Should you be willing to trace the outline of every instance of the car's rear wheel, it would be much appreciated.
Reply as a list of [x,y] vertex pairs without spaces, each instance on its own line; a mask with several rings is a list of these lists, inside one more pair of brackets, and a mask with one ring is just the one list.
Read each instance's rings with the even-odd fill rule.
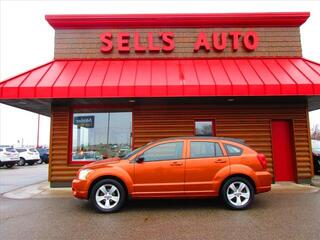
[[14,165],[14,163],[8,163],[4,165],[8,168],[12,168]]
[[20,158],[20,159],[17,164],[19,166],[24,166],[25,164],[26,163],[24,158]]
[[252,203],[254,199],[254,188],[250,182],[246,179],[242,177],[232,177],[226,181],[222,187],[221,192],[221,197],[224,203],[227,207],[231,209],[240,210],[248,208]]
[[125,203],[126,199],[126,192],[122,184],[115,180],[111,179],[105,179],[98,182],[94,185],[90,194],[90,201],[91,203],[97,211],[107,213],[112,213],[117,211],[121,209]]

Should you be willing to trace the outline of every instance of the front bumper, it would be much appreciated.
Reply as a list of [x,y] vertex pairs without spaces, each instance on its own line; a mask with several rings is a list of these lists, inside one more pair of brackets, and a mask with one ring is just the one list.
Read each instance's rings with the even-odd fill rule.
[[256,175],[257,179],[256,186],[256,193],[258,193],[267,192],[271,190],[272,179],[272,175],[268,172],[267,171],[263,171],[261,172],[257,172]]
[[81,199],[88,199],[88,187],[87,182],[86,180],[74,179],[72,182],[72,190],[74,197]]

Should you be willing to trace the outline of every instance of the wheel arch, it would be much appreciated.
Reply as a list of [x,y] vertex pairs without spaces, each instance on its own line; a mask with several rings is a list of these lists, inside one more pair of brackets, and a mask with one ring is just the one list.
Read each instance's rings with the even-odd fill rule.
[[105,179],[111,179],[119,182],[124,188],[127,194],[128,197],[129,194],[128,189],[124,181],[120,178],[116,176],[110,175],[105,175],[101,176],[92,181],[88,190],[88,194],[87,199],[90,199],[91,191],[94,185],[98,182]]
[[240,177],[244,178],[249,181],[252,185],[254,189],[256,195],[257,191],[256,190],[256,185],[253,179],[249,176],[245,174],[240,173],[238,174],[234,174],[230,175],[224,179],[219,188],[219,195],[221,195],[221,190],[226,181],[228,181],[230,179],[234,177]]

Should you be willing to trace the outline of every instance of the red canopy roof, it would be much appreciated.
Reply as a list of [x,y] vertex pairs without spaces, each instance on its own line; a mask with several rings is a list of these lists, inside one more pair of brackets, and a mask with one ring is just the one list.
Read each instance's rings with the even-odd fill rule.
[[158,97],[179,97],[202,96],[279,96],[298,95],[311,96],[320,95],[320,65],[302,58],[273,58],[263,59],[259,58],[241,59],[226,59],[186,60],[56,60],[0,83],[0,99],[69,98],[107,98]]

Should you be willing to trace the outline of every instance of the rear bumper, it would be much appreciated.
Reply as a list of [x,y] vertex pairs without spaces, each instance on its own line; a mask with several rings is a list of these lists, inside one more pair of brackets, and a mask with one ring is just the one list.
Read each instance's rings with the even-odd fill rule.
[[11,160],[5,161],[7,160],[3,161],[0,161],[0,165],[11,164],[15,164],[19,161],[17,160]]
[[80,199],[88,199],[88,191],[87,182],[85,180],[75,179],[72,182],[72,188],[73,196]]
[[264,172],[257,172],[256,175],[257,179],[256,186],[256,193],[258,193],[267,192],[271,190],[272,179],[272,175],[268,172],[266,171],[262,171]]

